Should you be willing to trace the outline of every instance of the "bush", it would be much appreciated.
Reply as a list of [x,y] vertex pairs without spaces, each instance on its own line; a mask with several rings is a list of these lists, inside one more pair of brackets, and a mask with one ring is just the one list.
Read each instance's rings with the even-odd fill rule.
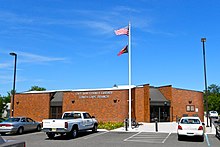
[[111,130],[125,126],[124,125],[124,123],[122,122],[99,122],[98,128],[100,129],[104,129]]

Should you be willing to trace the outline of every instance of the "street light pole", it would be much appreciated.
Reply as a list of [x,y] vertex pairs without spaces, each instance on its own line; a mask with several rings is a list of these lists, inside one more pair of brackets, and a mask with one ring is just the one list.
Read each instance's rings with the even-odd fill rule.
[[206,70],[206,66],[205,51],[205,46],[206,38],[201,38],[201,42],[203,43],[203,52],[204,66],[204,72],[205,86],[205,90],[206,104],[206,110],[207,124],[206,126],[209,127],[208,122],[208,111],[209,113],[208,108],[208,96],[207,85]]
[[11,53],[10,54],[10,55],[15,57],[14,66],[14,74],[13,85],[12,98],[12,107],[11,114],[13,118],[14,115],[14,101],[15,93],[15,89],[16,75],[16,68],[17,58],[17,54],[13,52]]

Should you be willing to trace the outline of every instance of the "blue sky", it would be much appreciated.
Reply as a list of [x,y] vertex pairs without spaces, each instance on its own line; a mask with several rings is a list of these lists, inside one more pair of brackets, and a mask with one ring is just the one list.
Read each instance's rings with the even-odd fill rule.
[[21,92],[29,90],[34,85],[46,88],[48,90],[100,88],[111,88],[114,84],[121,85],[128,85],[128,53],[118,57],[117,53],[126,45],[128,40],[127,36],[114,36],[114,30],[126,26],[130,20],[131,28],[132,85],[148,84],[155,86],[173,85],[173,87],[203,91],[204,85],[203,59],[201,38],[206,36],[206,54],[207,76],[208,85],[213,84],[219,85],[220,77],[220,70],[218,66],[220,62],[220,52],[219,48],[220,44],[220,18],[220,0],[214,0],[210,1],[204,0],[130,0],[125,1],[121,0],[53,0],[0,0],[0,94],[5,95],[12,89],[14,57],[9,55],[10,51],[18,54],[17,67],[16,91]]

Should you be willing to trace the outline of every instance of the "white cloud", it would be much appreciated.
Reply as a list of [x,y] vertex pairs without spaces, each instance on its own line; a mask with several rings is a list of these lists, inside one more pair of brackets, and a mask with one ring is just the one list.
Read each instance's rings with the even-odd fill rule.
[[8,23],[18,23],[27,24],[32,23],[35,21],[32,19],[28,18],[24,16],[20,16],[14,13],[2,11],[0,11],[0,21]]
[[45,62],[60,61],[64,61],[67,59],[65,58],[55,57],[51,57],[39,55],[25,52],[17,52],[17,54],[21,57],[22,57],[20,60],[20,62],[37,62],[37,63],[41,62]]
[[0,68],[6,68],[11,66],[11,64],[5,63],[0,63]]

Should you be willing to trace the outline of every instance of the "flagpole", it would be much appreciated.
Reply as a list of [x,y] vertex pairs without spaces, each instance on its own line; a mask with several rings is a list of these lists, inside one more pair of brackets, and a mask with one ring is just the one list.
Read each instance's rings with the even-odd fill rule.
[[131,113],[132,109],[132,105],[131,92],[131,25],[129,21],[128,28],[129,34],[128,32],[129,36],[128,34],[128,52],[129,56],[128,54],[129,58],[128,60],[129,70],[129,74],[128,72],[129,76],[129,127],[128,127],[131,131],[132,127],[131,121],[132,123],[131,118],[132,111]]

